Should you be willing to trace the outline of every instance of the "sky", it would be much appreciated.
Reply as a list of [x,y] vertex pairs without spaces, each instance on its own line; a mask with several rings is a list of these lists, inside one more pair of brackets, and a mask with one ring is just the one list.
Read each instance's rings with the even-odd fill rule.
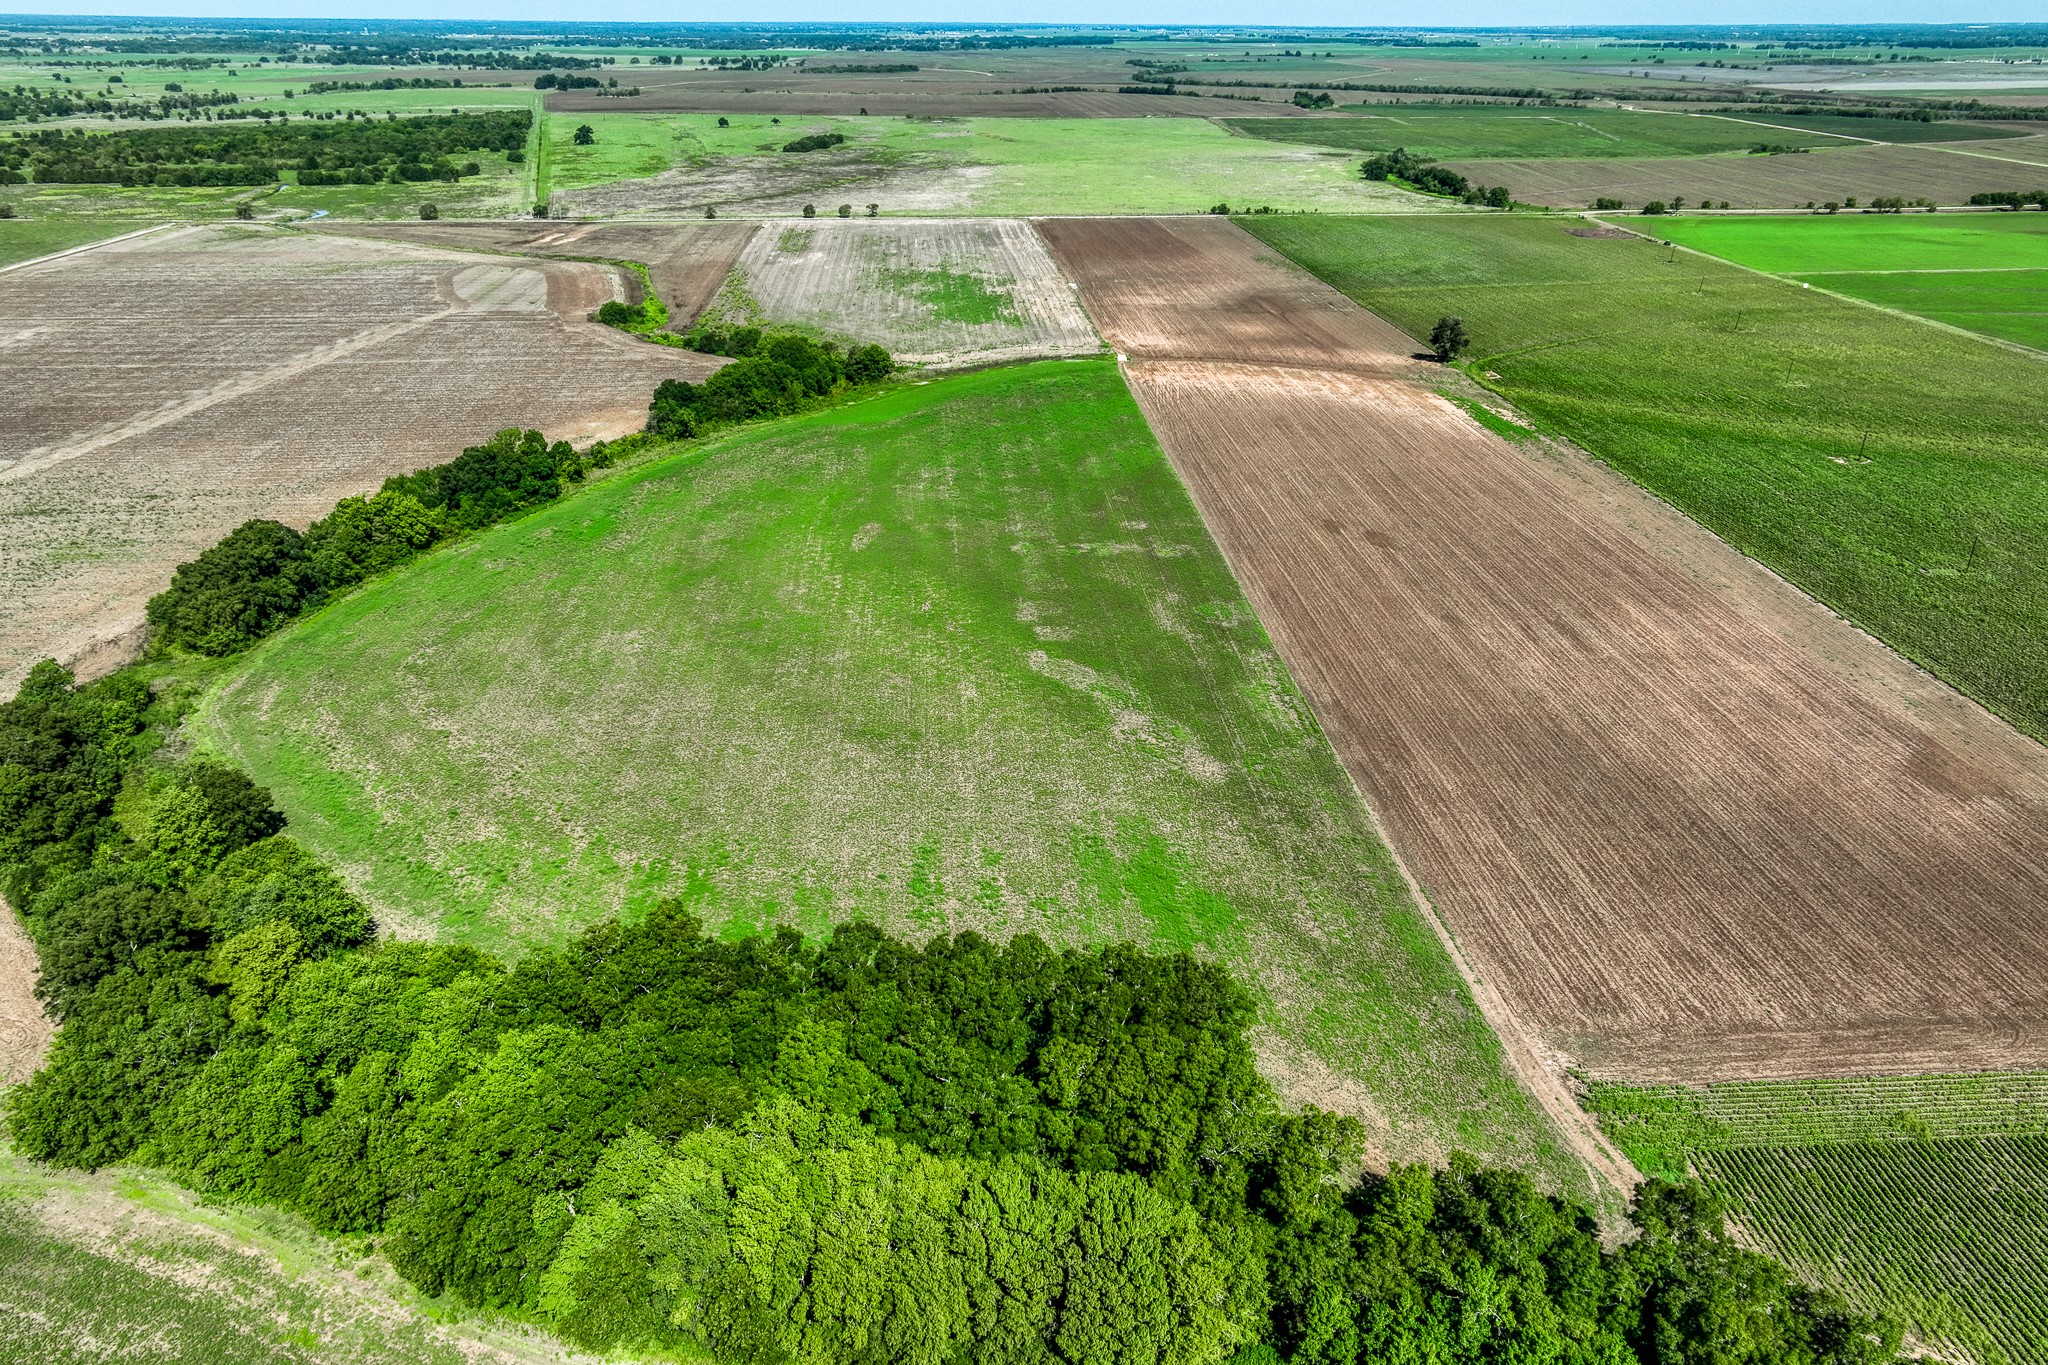
[[1971,22],[2040,22],[2048,16],[2043,0],[1751,0],[1031,0],[773,0],[723,0],[715,5],[679,5],[658,0],[612,0],[601,8],[562,0],[38,0],[31,12],[42,14],[193,16],[659,21],[810,22],[904,21],[1011,23],[1235,24],[1326,26],[1504,26],[1624,24]]

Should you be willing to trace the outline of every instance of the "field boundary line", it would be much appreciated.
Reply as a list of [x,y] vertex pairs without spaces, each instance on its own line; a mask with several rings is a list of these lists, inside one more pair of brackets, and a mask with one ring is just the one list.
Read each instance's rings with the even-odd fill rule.
[[[1606,1202],[1599,1195],[1603,1182],[1627,1201],[1642,1178],[1630,1161],[1608,1140],[1556,1072],[1544,1060],[1533,1041],[1498,991],[1476,971],[1399,851],[1385,823],[1347,763],[1337,760],[1375,835],[1399,871],[1414,906],[1429,925],[1505,1055],[1508,1066],[1553,1125],[1567,1149],[1578,1158],[1592,1188],[1596,1207]],[[1224,539],[1210,523],[1190,480],[1165,441],[1159,445],[1195,507],[1232,576],[1241,585],[1247,581]],[[1118,353],[1117,370],[1157,438],[1160,425],[1147,405],[1144,386],[1132,382],[1127,355]],[[1334,755],[1329,726],[1308,690],[1301,691]],[[1347,373],[1304,366],[1283,367],[1306,373]],[[1175,356],[1175,364],[1218,364],[1214,361],[1191,361]]]
[[50,262],[169,229],[185,229],[192,225],[168,222],[153,225],[134,231],[87,243],[0,267],[0,274]]
[[419,317],[372,328],[307,352],[275,366],[228,380],[206,391],[57,448],[24,459],[0,471],[0,483],[16,481],[204,411],[228,400],[244,397],[328,363],[415,331],[463,310],[446,308]]
[[[1656,237],[1645,231],[1588,212],[1580,215],[1586,219],[1621,228],[1647,240],[1747,272],[1788,287],[1793,283],[1801,283],[1803,288],[1854,305],[1909,320],[1918,324],[2003,348],[2039,361],[2048,361],[2048,353],[2016,342],[1963,328],[1920,314],[1892,307],[1815,285],[1801,278],[1776,274],[1673,241]],[[1929,272],[1832,272],[1837,273],[1933,273]]]
[[[1720,114],[1702,113],[1688,113],[1687,116],[1714,119],[1748,125],[1821,136],[1836,137],[1860,145],[1911,145],[1889,143],[1882,140],[1819,129],[1802,128],[1792,125],[1784,125]],[[1636,111],[1641,112],[1662,112],[1658,111]]]

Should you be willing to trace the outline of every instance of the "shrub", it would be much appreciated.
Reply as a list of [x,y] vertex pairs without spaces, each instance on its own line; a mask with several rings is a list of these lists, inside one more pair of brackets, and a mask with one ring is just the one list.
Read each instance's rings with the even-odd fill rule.
[[1644,216],[1657,216],[1666,214],[1670,211],[1669,207],[1663,200],[1652,200],[1645,204],[1639,212]]
[[803,153],[827,149],[844,144],[847,140],[846,136],[835,132],[809,135],[795,139],[783,145],[782,151],[786,153]]
[[432,202],[425,202],[419,208],[419,218],[423,221],[434,221],[440,217],[437,205]]
[[1596,198],[1591,207],[1596,211],[1612,211],[1621,210],[1624,206],[1623,201],[1618,198],[1604,196]]

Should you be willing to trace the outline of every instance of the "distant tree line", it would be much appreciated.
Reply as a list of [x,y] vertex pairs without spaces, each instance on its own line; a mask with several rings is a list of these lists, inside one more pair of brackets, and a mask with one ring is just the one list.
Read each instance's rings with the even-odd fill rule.
[[169,83],[165,92],[154,98],[123,98],[79,92],[67,87],[55,88],[18,85],[0,91],[0,122],[24,121],[32,123],[47,119],[69,118],[85,115],[104,115],[112,118],[146,120],[170,118],[180,113],[239,104],[240,96],[231,92],[186,93],[175,83]]
[[39,183],[103,183],[127,185],[248,185],[274,182],[283,170],[297,170],[302,184],[451,180],[481,170],[475,161],[460,166],[451,158],[476,151],[508,152],[522,149],[531,126],[531,111],[517,109],[406,118],[286,121],[253,125],[218,125],[91,132],[74,129],[43,129],[0,141],[0,167]]
[[2009,191],[1992,191],[1973,194],[1967,202],[1974,206],[2002,206],[2014,209],[2020,209],[2030,205],[2048,210],[2048,190],[2037,190],[2031,192]]
[[1897,1360],[1898,1334],[1732,1241],[1711,1194],[1651,1181],[1635,1197],[1632,1240],[1610,1250],[1588,1211],[1467,1159],[1360,1176],[1363,1129],[1345,1116],[1283,1110],[1257,1072],[1247,1038],[1256,1004],[1220,965],[1118,945],[1062,952],[1026,935],[1001,945],[969,933],[913,946],[856,923],[814,943],[787,929],[726,941],[672,903],[506,964],[467,946],[373,940],[367,908],[290,836],[266,792],[223,764],[162,756],[178,707],[131,670],[83,687],[46,661],[0,711],[0,887],[21,909],[40,959],[39,995],[63,1022],[45,1069],[13,1095],[7,1121],[18,1152],[73,1167],[147,1161],[205,1192],[291,1208],[326,1232],[366,1234],[419,1289],[536,1320],[586,1348],[762,1361],[1152,1365],[1481,1365],[1876,1365]]

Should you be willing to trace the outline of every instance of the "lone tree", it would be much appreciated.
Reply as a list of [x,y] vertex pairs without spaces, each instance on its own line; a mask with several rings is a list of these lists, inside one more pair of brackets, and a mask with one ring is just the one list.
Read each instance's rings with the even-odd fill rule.
[[577,126],[572,138],[574,144],[578,146],[586,146],[593,145],[595,141],[595,133],[593,128],[587,124]]
[[423,221],[433,221],[439,219],[439,211],[437,205],[432,202],[426,202],[421,205],[419,211],[419,218]]
[[1430,345],[1434,356],[1438,361],[1448,363],[1466,350],[1470,343],[1469,335],[1461,317],[1446,315],[1439,318],[1430,335]]

